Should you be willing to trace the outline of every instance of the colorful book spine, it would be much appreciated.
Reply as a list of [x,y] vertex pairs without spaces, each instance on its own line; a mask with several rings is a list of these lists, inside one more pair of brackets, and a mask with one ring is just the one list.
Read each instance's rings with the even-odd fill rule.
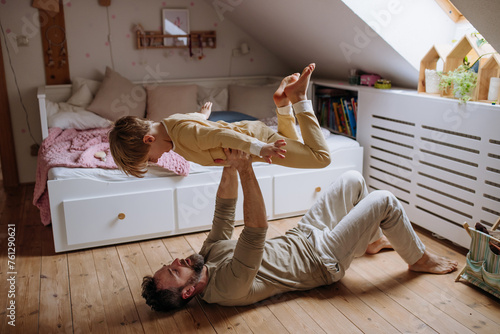
[[345,101],[346,108],[348,115],[351,132],[351,134],[354,138],[356,135],[356,131],[357,127],[356,124],[357,124],[355,115],[354,114],[353,105],[352,107],[352,102]]
[[339,107],[339,103],[337,102],[332,102],[332,112],[334,120],[334,122],[336,126],[336,131],[343,132],[343,130],[339,116],[338,111]]
[[341,98],[341,105],[343,114],[345,119],[345,123],[346,127],[344,133],[352,137],[351,126],[347,108],[345,102],[346,102],[344,98]]
[[356,137],[357,129],[357,114],[358,104],[357,97],[353,96],[352,92],[336,89],[326,89],[316,92],[316,98],[317,104],[316,115],[321,126],[327,128],[331,131],[344,134],[352,137]]

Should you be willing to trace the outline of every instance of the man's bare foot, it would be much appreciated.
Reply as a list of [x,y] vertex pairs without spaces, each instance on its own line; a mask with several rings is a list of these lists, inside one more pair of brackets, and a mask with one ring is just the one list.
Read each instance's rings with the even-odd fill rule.
[[431,253],[427,251],[425,251],[421,259],[414,264],[409,266],[409,270],[417,272],[421,272],[437,274],[444,274],[452,272],[456,270],[458,265],[457,261],[450,260],[444,257],[439,256]]
[[293,74],[288,76],[283,79],[280,84],[273,96],[273,99],[275,104],[278,108],[286,106],[290,104],[290,100],[289,99],[284,92],[285,87],[291,83],[296,82],[299,78],[300,74],[299,73],[295,73]]
[[383,249],[393,249],[393,248],[386,236],[383,236],[371,244],[369,244],[366,250],[366,254],[368,254],[372,255],[377,253]]
[[302,101],[307,99],[307,95],[306,95],[309,82],[311,75],[315,68],[315,64],[312,63],[306,67],[303,71],[298,80],[294,82],[289,84],[284,88],[284,92],[286,96],[290,99],[291,103],[293,104],[297,102]]
[[206,102],[201,108],[199,112],[205,116],[207,120],[211,114],[212,102]]

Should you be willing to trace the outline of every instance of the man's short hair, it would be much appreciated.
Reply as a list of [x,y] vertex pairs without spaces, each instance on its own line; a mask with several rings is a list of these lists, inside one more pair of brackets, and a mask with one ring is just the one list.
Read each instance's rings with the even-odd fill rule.
[[157,285],[152,276],[145,276],[141,285],[142,289],[142,297],[146,299],[146,303],[155,311],[160,311],[164,312],[173,310],[178,309],[186,305],[192,298],[192,297],[185,299],[182,296],[182,291],[184,287],[174,288],[161,290],[157,290]]
[[119,169],[123,171],[128,175],[132,175],[136,177],[143,177],[147,170],[150,146],[143,141],[144,136],[150,131],[153,122],[149,120],[143,119],[133,116],[126,116],[117,120],[108,135],[109,139],[111,155]]

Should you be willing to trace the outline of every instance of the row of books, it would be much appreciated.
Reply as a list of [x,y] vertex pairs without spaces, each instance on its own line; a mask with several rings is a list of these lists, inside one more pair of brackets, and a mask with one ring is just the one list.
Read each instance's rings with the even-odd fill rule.
[[352,137],[356,137],[357,102],[357,97],[345,96],[341,97],[328,95],[317,95],[317,114],[318,120],[321,126],[328,128],[336,132],[342,133]]

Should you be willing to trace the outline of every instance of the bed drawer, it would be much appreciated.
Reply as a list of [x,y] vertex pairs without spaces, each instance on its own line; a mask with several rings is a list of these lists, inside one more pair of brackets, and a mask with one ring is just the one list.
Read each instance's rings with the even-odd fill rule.
[[64,214],[66,225],[67,241],[69,245],[91,242],[118,240],[133,236],[141,236],[174,230],[174,198],[172,189],[166,189],[149,192],[143,192],[84,199],[67,200],[63,201]]
[[338,178],[346,170],[335,168],[333,169],[324,169],[304,172],[302,173],[293,172],[295,173],[276,175],[274,182],[275,197],[274,202],[274,212],[275,216],[294,213],[301,214],[308,210],[330,184]]

